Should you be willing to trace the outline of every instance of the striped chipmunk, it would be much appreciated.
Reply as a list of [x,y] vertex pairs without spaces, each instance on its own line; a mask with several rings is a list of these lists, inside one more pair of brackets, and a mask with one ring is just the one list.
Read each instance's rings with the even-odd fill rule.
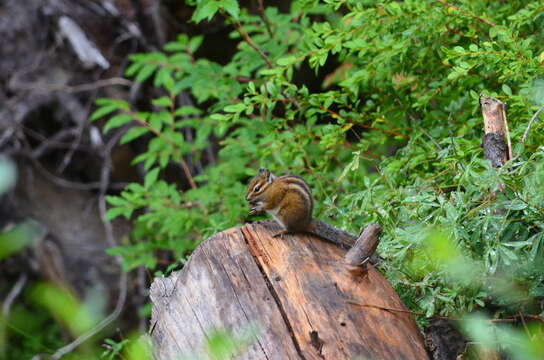
[[312,217],[313,201],[310,187],[304,179],[295,175],[276,176],[268,170],[261,168],[258,173],[251,181],[248,186],[246,198],[250,205],[249,216],[260,214],[267,211],[283,229],[273,236],[276,237],[291,233],[310,233],[347,249],[353,245],[356,239],[353,235],[338,229]]

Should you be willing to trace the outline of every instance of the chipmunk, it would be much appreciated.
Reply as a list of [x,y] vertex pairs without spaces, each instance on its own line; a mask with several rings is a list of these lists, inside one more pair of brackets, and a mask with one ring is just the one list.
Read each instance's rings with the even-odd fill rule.
[[260,168],[259,173],[249,182],[246,199],[251,205],[249,216],[256,215],[266,210],[284,230],[272,235],[276,237],[281,237],[285,234],[301,232],[310,233],[347,249],[351,248],[356,239],[353,235],[338,229],[312,217],[313,203],[310,187],[304,179],[295,175],[288,175],[277,177],[268,170]]

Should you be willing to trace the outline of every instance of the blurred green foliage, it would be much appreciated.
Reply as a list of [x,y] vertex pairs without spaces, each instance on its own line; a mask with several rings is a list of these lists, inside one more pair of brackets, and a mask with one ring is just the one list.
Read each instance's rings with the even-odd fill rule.
[[[251,327],[246,329],[242,329],[241,334],[235,334],[231,332],[217,329],[211,330],[207,338],[202,340],[202,344],[200,348],[195,348],[191,354],[181,354],[175,359],[184,360],[214,360],[231,359],[244,352],[249,344],[255,339],[255,329]],[[148,360],[152,359],[152,341],[149,335],[143,335],[135,333],[123,340],[118,342],[111,339],[106,339],[104,347],[107,349],[101,354],[100,359],[111,360],[117,359],[134,360]]]
[[39,223],[32,220],[28,220],[20,223],[8,230],[0,233],[0,260],[5,258],[18,252],[31,245],[44,234],[44,230]]
[[481,358],[493,358],[489,355],[496,354],[497,348],[505,351],[509,359],[518,360],[541,360],[544,353],[544,343],[543,339],[542,328],[532,324],[525,326],[525,330],[515,330],[509,327],[503,326],[497,326],[492,320],[481,314],[476,314],[468,317],[463,323],[464,331],[475,341],[476,347],[475,351]]
[[[243,198],[245,183],[262,166],[282,175],[289,172],[304,176],[312,186],[317,203],[315,215],[355,233],[369,222],[378,221],[384,229],[379,250],[388,264],[386,275],[409,308],[429,314],[456,315],[493,305],[499,316],[521,311],[543,315],[544,277],[544,148],[543,115],[537,118],[524,144],[520,139],[533,115],[543,105],[544,59],[544,6],[541,2],[463,0],[450,4],[441,1],[419,0],[393,1],[307,0],[293,1],[287,14],[267,6],[262,14],[251,14],[232,0],[203,0],[189,2],[195,4],[194,22],[221,16],[232,28],[231,37],[239,42],[234,55],[221,64],[195,55],[201,47],[207,46],[205,37],[181,35],[160,52],[133,55],[126,75],[138,82],[151,82],[163,95],[151,100],[147,110],[137,109],[121,99],[100,99],[91,120],[106,118],[104,132],[131,124],[120,143],[128,143],[150,134],[147,149],[134,159],[148,172],[143,183],[132,183],[118,196],[109,196],[109,219],[121,216],[134,219],[135,228],[130,240],[109,252],[123,256],[126,270],[141,266],[156,269],[156,251],[170,251],[176,260],[185,257],[206,236],[242,222],[247,210]],[[501,169],[494,169],[484,160],[480,144],[484,132],[478,101],[480,92],[505,101],[515,158]],[[219,159],[194,178],[195,186],[182,192],[162,176],[166,167],[176,163],[183,171],[187,157],[205,158],[205,150],[213,140],[220,143]],[[305,84],[298,75],[309,67],[322,82],[319,88]],[[177,99],[182,90],[191,96],[195,105],[181,105]],[[195,132],[192,141],[184,136],[183,128]]]

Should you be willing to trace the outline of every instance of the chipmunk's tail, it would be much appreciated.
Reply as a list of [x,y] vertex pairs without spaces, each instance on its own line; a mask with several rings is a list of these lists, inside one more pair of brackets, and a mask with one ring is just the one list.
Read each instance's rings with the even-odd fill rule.
[[356,237],[351,234],[339,229],[324,222],[313,218],[307,231],[323,239],[336,244],[340,246],[345,249],[350,249],[356,241]]

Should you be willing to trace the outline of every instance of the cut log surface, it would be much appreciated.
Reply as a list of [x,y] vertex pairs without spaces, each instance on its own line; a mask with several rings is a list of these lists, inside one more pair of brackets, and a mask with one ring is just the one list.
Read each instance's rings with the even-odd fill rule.
[[383,310],[383,308],[406,310],[400,299],[383,276],[370,265],[363,269],[347,265],[343,259],[346,251],[332,244],[311,236],[303,235],[287,235],[282,238],[271,237],[280,229],[274,222],[264,221],[224,231],[208,239],[197,248],[182,271],[173,274],[167,278],[156,278],[151,288],[152,311],[151,330],[155,348],[155,358],[160,360],[173,359],[182,356],[199,356],[210,334],[217,329],[233,332],[234,336],[256,327],[256,335],[236,358],[247,359],[428,359],[427,354],[415,322],[407,312]]

